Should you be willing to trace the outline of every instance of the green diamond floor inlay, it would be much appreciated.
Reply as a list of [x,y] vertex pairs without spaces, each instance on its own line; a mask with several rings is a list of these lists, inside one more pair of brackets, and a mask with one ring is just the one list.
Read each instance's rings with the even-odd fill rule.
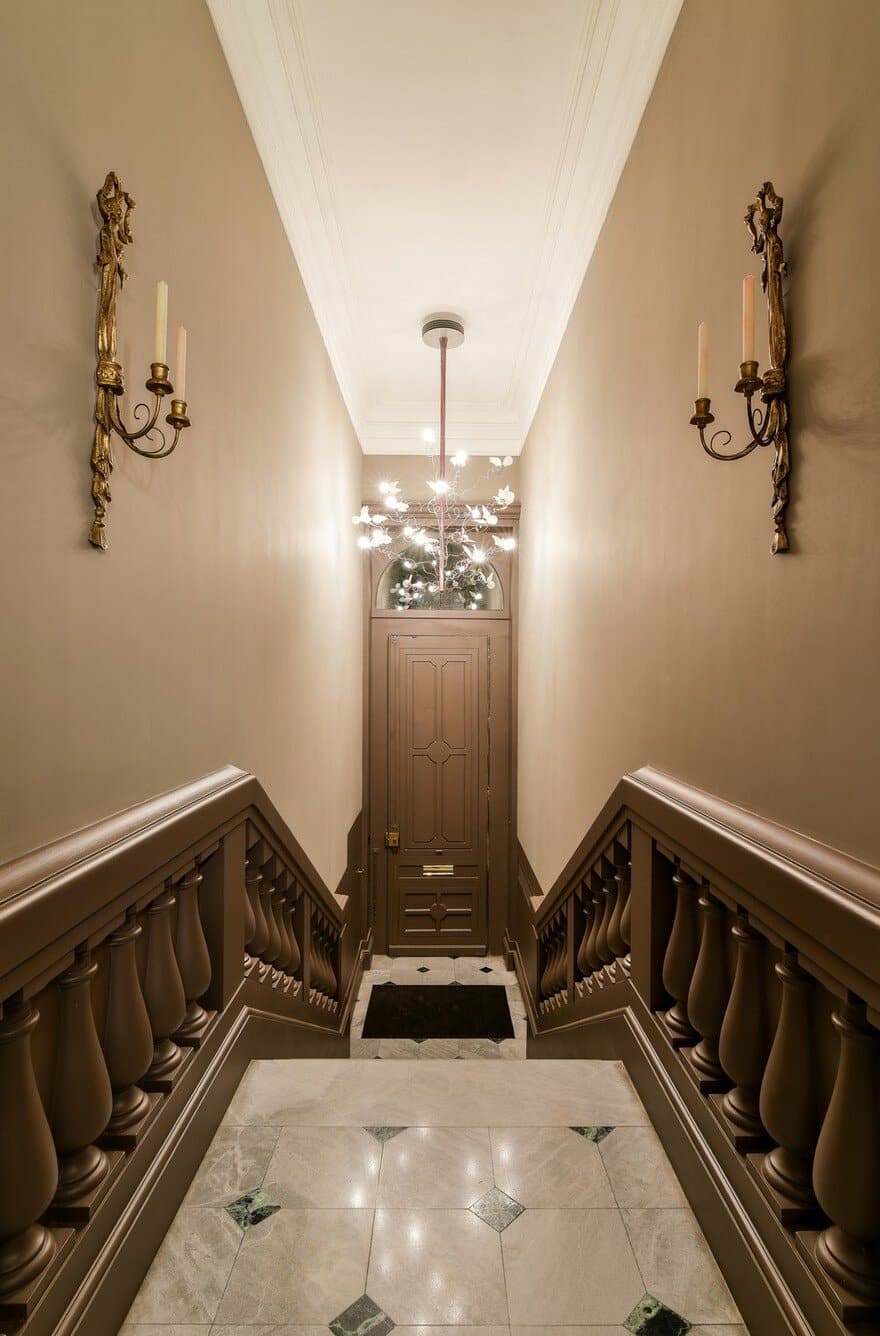
[[623,1327],[636,1336],[683,1336],[691,1330],[691,1324],[677,1313],[647,1293],[624,1322]]
[[406,1127],[400,1126],[370,1126],[363,1129],[370,1134],[379,1142],[387,1142],[407,1129]]
[[385,1336],[395,1327],[393,1320],[365,1293],[347,1308],[344,1312],[330,1322],[329,1327],[335,1336]]
[[614,1130],[614,1126],[594,1125],[586,1126],[573,1126],[569,1129],[577,1133],[587,1139],[596,1143],[600,1142]]
[[520,1203],[498,1188],[494,1187],[470,1206],[469,1210],[501,1234],[525,1209]]
[[280,1206],[261,1188],[256,1188],[229,1204],[225,1208],[230,1215],[240,1226],[244,1230],[258,1224],[279,1210]]

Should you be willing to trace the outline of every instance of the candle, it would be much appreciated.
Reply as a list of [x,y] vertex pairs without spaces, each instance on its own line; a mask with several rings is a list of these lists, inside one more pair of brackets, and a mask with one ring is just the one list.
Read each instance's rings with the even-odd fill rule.
[[157,284],[156,295],[154,361],[157,363],[166,364],[167,347],[167,320],[168,298],[168,284],[161,279]]
[[754,313],[755,282],[753,274],[748,274],[743,278],[742,303],[742,362],[755,361],[755,336]]
[[697,398],[708,398],[708,327],[705,322],[701,322],[698,327],[698,365]]
[[177,330],[175,370],[173,380],[175,397],[180,400],[185,400],[186,382],[187,334],[185,327],[179,326]]

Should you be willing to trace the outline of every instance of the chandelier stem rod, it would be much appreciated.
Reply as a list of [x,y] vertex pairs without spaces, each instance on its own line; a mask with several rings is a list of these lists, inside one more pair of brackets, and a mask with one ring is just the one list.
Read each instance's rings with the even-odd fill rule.
[[[440,339],[440,479],[446,481],[446,360],[448,339],[443,335]],[[446,541],[446,497],[441,493],[439,508],[439,588],[441,592],[445,589]]]

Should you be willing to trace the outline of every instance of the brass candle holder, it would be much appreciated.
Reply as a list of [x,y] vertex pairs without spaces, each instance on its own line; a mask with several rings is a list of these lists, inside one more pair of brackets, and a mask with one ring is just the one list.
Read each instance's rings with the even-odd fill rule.
[[[761,377],[757,361],[744,361],[740,367],[740,378],[734,387],[736,392],[744,396],[750,439],[744,447],[731,453],[721,452],[733,438],[728,430],[717,430],[707,441],[705,430],[714,420],[708,397],[696,399],[691,424],[697,427],[704,450],[715,459],[726,461],[741,459],[758,447],[774,446],[774,460],[771,472],[773,494],[772,513],[774,530],[771,551],[776,554],[790,550],[786,522],[791,464],[788,434],[789,414],[786,377],[787,339],[782,283],[787,270],[778,229],[782,216],[783,202],[770,182],[765,182],[748,208],[744,220],[752,238],[752,252],[762,256],[762,288],[767,298],[769,325],[769,367]],[[755,394],[759,394],[764,408],[752,406]]]
[[[190,426],[185,400],[172,397],[170,411],[164,419],[175,432],[170,444],[157,422],[164,398],[174,394],[167,364],[153,362],[145,388],[155,396],[152,410],[144,403],[138,403],[133,411],[136,422],[146,414],[146,421],[136,429],[127,428],[121,416],[120,400],[124,390],[124,371],[117,359],[117,298],[127,276],[123,263],[124,248],[132,242],[131,217],[136,202],[122,187],[116,174],[110,171],[96,197],[102,221],[98,239],[97,262],[101,269],[96,342],[97,347],[95,429],[90,461],[92,474],[91,491],[95,511],[88,542],[100,549],[106,549],[105,516],[111,498],[110,479],[113,468],[112,439],[114,431],[136,454],[153,459],[165,458],[176,449],[182,430]],[[146,438],[153,443],[153,448],[146,448],[136,443]]]

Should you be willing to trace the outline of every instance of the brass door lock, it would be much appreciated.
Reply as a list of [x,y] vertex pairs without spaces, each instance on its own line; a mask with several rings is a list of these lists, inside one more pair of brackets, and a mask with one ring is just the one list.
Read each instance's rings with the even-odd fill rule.
[[398,849],[400,841],[399,827],[395,826],[385,831],[385,847],[389,849]]

